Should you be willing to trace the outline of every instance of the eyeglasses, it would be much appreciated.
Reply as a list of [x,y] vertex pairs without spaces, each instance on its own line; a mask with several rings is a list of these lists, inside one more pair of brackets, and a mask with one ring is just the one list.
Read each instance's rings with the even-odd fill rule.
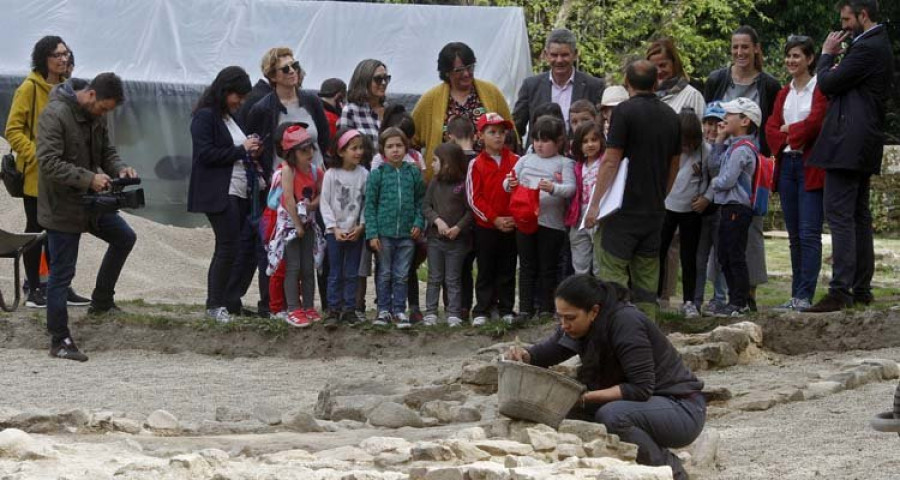
[[473,73],[475,69],[476,65],[476,63],[472,63],[472,64],[456,67],[450,70],[450,73],[455,74],[461,74],[465,72]]
[[67,58],[70,56],[70,52],[66,51],[67,52],[55,52],[51,54],[50,55],[51,58],[56,59]]
[[392,78],[391,75],[377,75],[372,78],[372,81],[378,84],[382,84],[385,85],[389,84]]
[[290,74],[292,70],[296,72],[301,73],[302,69],[299,61],[293,61],[295,62],[285,65],[279,69],[284,75]]

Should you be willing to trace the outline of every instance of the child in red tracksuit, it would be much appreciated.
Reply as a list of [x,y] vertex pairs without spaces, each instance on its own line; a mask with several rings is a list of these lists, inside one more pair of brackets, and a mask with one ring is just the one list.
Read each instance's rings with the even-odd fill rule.
[[503,189],[503,181],[518,161],[518,157],[504,146],[507,131],[513,129],[513,124],[496,113],[490,112],[480,117],[477,123],[477,130],[484,146],[482,152],[470,163],[466,180],[467,197],[476,221],[474,230],[475,250],[478,268],[476,283],[476,303],[472,313],[472,324],[476,326],[484,324],[491,314],[491,310],[496,307],[503,320],[510,324],[514,321],[515,280],[517,255],[516,250],[515,223],[509,211],[510,194]]

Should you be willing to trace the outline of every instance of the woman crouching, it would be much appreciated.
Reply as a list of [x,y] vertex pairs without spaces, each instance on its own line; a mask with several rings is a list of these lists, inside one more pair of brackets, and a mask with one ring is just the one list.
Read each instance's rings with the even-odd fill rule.
[[584,274],[568,277],[556,289],[555,302],[559,326],[553,335],[528,349],[512,347],[506,357],[544,368],[558,364],[577,354],[582,360],[576,377],[588,388],[569,416],[604,424],[609,432],[616,434],[624,441],[639,445],[637,463],[646,465],[671,467],[676,480],[688,478],[680,461],[668,448],[684,447],[693,442],[702,431],[706,416],[706,402],[701,392],[703,385],[683,363],[679,354],[659,328],[627,300],[627,290],[613,283],[604,283],[589,275]]

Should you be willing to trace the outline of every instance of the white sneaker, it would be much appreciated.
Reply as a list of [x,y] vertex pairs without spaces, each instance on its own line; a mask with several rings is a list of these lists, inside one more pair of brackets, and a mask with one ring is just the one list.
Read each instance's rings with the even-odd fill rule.
[[506,323],[506,324],[511,325],[515,322],[516,318],[513,314],[506,314],[501,317],[501,320]]
[[423,320],[423,324],[427,326],[434,326],[438,323],[439,319],[437,315],[435,314],[428,314],[424,316]]
[[462,326],[463,322],[461,318],[454,316],[450,316],[447,320],[447,324],[451,327],[458,327]]
[[288,314],[285,310],[281,312],[274,313],[270,313],[269,318],[271,320],[282,320],[282,321],[286,319]]
[[379,312],[376,318],[372,323],[378,326],[385,326],[390,324],[391,320],[391,315],[388,311]]
[[691,301],[687,301],[681,306],[681,311],[685,318],[690,318],[688,319],[697,318],[701,315],[700,314],[696,306]]
[[207,309],[206,315],[214,320],[219,323],[229,323],[233,320],[225,307],[216,307],[218,308]]
[[408,316],[404,313],[399,313],[393,316],[396,323],[396,327],[399,329],[408,329],[412,327],[412,324]]
[[485,316],[476,316],[472,321],[472,326],[476,326],[476,327],[484,325],[487,321],[487,317]]

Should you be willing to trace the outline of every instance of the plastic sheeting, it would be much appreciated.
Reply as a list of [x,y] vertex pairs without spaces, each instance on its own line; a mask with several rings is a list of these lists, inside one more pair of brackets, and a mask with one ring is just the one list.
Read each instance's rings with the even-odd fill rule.
[[114,71],[126,81],[127,103],[113,113],[110,129],[124,159],[138,169],[147,189],[148,208],[139,213],[164,222],[182,225],[204,223],[202,216],[184,216],[191,150],[189,133],[190,109],[203,89],[225,65],[241,65],[255,79],[260,77],[259,64],[263,52],[274,46],[290,46],[307,73],[303,86],[316,90],[325,78],[338,77],[348,81],[358,61],[374,57],[384,62],[393,78],[388,90],[389,98],[411,106],[419,95],[440,82],[436,68],[437,53],[447,42],[462,41],[472,47],[478,60],[475,76],[496,84],[512,104],[521,82],[532,72],[524,13],[518,8],[402,5],[343,2],[315,2],[280,0],[37,0],[25,2],[1,0],[0,31],[4,31],[3,54],[0,58],[0,122],[5,125],[11,95],[30,67],[30,56],[34,43],[45,34],[61,35],[76,55],[75,77],[90,78],[102,71]]

